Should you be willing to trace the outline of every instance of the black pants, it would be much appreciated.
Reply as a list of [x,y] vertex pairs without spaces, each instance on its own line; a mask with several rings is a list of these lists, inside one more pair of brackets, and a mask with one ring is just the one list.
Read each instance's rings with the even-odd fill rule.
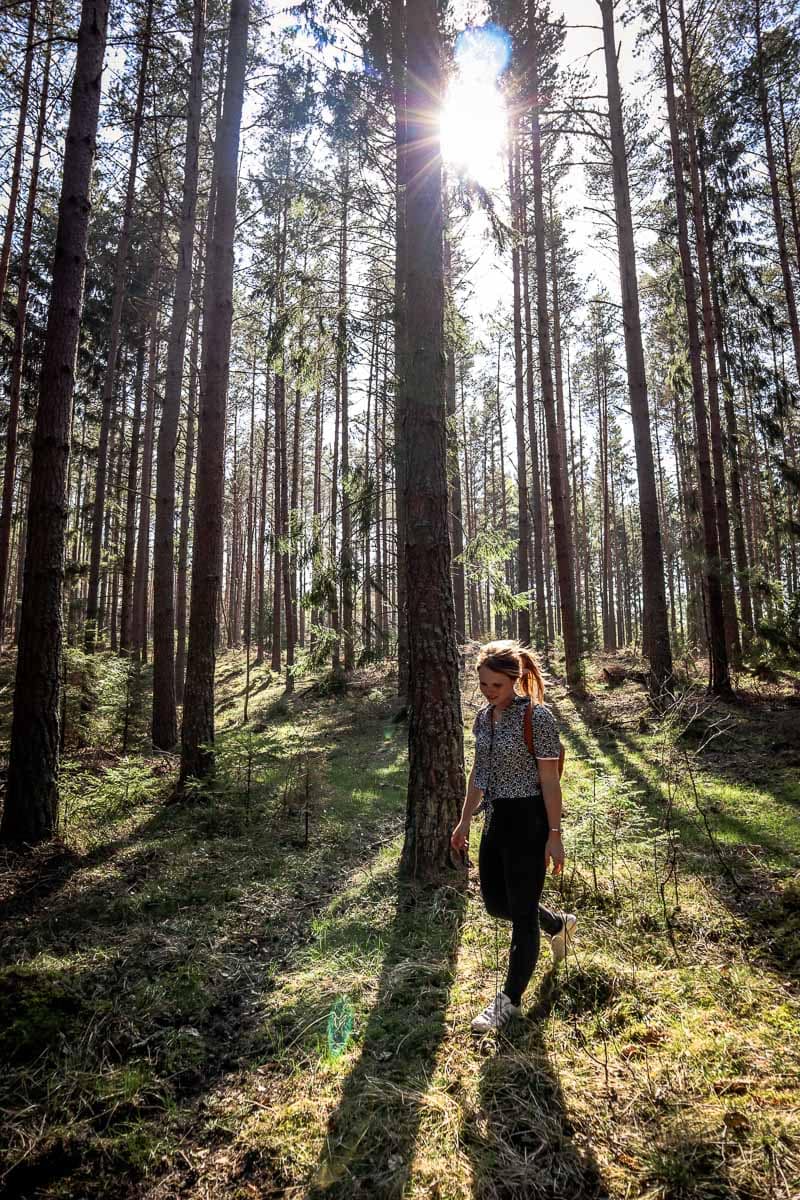
[[540,942],[539,925],[551,936],[562,930],[562,919],[539,904],[545,877],[544,851],[550,829],[542,795],[532,797],[496,799],[492,801],[491,817],[483,832],[479,850],[479,873],[482,896],[487,911],[491,916],[512,921],[512,942],[504,991],[514,1005],[519,1005],[537,962]]

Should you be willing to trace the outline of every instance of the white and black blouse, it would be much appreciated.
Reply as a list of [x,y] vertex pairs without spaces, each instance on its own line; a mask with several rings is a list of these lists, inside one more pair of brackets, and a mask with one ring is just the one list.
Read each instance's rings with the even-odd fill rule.
[[561,745],[555,720],[549,709],[543,704],[532,705],[531,715],[535,758],[529,752],[524,736],[524,714],[529,701],[525,696],[516,696],[508,708],[498,711],[493,730],[491,721],[492,705],[485,705],[476,716],[473,728],[475,737],[474,786],[483,791],[485,799],[523,797],[540,794],[541,790],[536,759],[556,760],[560,757]]

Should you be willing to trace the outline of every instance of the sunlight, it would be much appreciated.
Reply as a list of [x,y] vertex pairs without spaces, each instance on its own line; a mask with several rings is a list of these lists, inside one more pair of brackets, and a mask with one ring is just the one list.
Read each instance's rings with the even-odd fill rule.
[[505,147],[506,133],[506,111],[504,99],[497,85],[497,80],[507,65],[510,55],[510,38],[506,32],[495,25],[488,24],[482,27],[465,29],[457,38],[455,54],[457,70],[449,85],[441,115],[442,154],[445,162],[485,187],[496,186],[503,179],[504,167],[501,155]]

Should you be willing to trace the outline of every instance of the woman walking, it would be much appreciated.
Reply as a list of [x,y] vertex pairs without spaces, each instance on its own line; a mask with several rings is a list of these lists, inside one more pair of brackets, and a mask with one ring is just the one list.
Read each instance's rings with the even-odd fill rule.
[[550,937],[554,961],[563,960],[577,920],[572,913],[557,915],[539,904],[548,864],[556,875],[563,870],[564,852],[561,833],[560,742],[554,718],[544,703],[544,684],[532,654],[514,641],[494,641],[481,648],[477,664],[481,691],[487,702],[475,718],[476,753],[460,820],[450,839],[455,850],[465,849],[471,820],[483,801],[486,817],[479,853],[479,873],[482,898],[489,915],[512,921],[512,941],[504,988],[472,1023],[473,1032],[483,1033],[492,1028],[501,1028],[520,1011],[521,999],[535,968],[540,946],[539,924]]

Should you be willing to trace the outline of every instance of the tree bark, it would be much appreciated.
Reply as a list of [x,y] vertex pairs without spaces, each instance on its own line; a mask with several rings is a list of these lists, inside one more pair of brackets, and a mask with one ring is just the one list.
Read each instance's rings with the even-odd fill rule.
[[106,0],[83,0],[66,141],[50,301],[40,377],[40,391],[33,442],[27,522],[27,540],[7,786],[0,836],[2,844],[35,843],[53,835],[57,824],[61,710],[62,606],[67,508],[66,492],[77,347],[83,300],[92,180],[108,14]]
[[205,46],[205,0],[195,0],[192,33],[192,48],[187,117],[183,190],[176,276],[167,353],[165,387],[157,451],[154,547],[154,602],[152,742],[155,748],[171,749],[178,741],[175,683],[175,604],[174,573],[175,461],[191,289],[196,212],[204,50]]
[[[38,5],[36,0],[31,0],[29,10],[26,34],[26,45],[15,146],[2,247],[0,251],[0,310],[3,305],[12,245],[17,203],[19,198],[23,157],[25,142],[31,77],[33,62],[36,24]],[[49,61],[50,43],[48,35],[48,63]]]
[[547,289],[540,115],[539,56],[540,36],[535,8],[532,4],[529,8],[529,50],[531,65],[531,93],[533,100],[531,119],[531,146],[533,177],[535,257],[540,374],[546,424],[551,499],[559,592],[562,634],[565,654],[567,682],[576,690],[583,690],[583,678],[579,648],[576,606],[570,548],[569,520],[564,501],[563,474],[566,466],[562,461],[560,436],[557,421],[551,358],[550,325],[547,300]]
[[189,638],[179,788],[183,789],[190,778],[203,779],[213,770],[215,627],[220,578],[226,408],[233,305],[234,234],[236,211],[238,155],[244,91],[250,0],[231,0],[228,54],[223,111],[215,142],[215,173],[217,180],[217,203],[209,269],[211,305],[204,315],[201,404],[195,506],[195,525]]
[[108,355],[103,383],[101,417],[93,510],[85,631],[84,636],[86,653],[93,653],[98,633],[98,600],[103,536],[109,435],[113,405],[123,307],[126,285],[126,272],[143,117],[152,28],[153,0],[147,0],[142,36],[142,44],[136,105],[133,122],[131,154],[121,228],[116,251]]
[[[520,250],[523,233],[521,215],[521,190],[520,186],[521,158],[518,140],[518,121],[515,117],[512,124],[509,151],[509,183],[513,229],[512,255],[513,297],[513,323],[515,379],[515,417],[517,469],[518,508],[519,518],[518,539],[517,592],[527,595],[530,586],[528,556],[530,536],[525,438],[524,370],[522,332],[522,308]],[[531,636],[530,605],[526,598],[525,606],[518,613],[518,635],[521,642],[528,646]]]
[[730,680],[720,577],[719,550],[714,489],[711,471],[710,454],[699,336],[696,288],[689,241],[688,220],[682,165],[682,155],[678,127],[673,64],[666,0],[659,0],[667,100],[678,233],[678,240],[685,299],[688,343],[697,444],[697,462],[701,488],[704,553],[704,571],[706,592],[710,670],[709,691],[721,696],[732,696]]
[[[46,121],[52,44],[53,6],[51,2],[48,18],[48,36],[43,67],[35,138],[22,238],[16,317],[12,352],[9,409],[7,420],[2,502],[0,513],[0,646],[4,637],[7,613],[6,599],[14,485],[16,472],[17,438],[23,367],[32,234],[36,205],[42,145]],[[0,299],[4,291],[0,287]]]
[[[452,865],[450,838],[464,792],[463,739],[448,522],[445,370],[442,175],[437,119],[441,96],[441,50],[436,0],[411,0],[406,6],[408,83],[406,233],[416,252],[408,258],[404,312],[408,351],[401,410],[400,492],[405,512],[405,560],[409,647],[409,777],[405,837],[400,866],[404,875],[419,880],[441,877]],[[466,887],[466,867],[459,869],[457,882]]]
[[653,691],[658,692],[668,686],[672,677],[672,660],[667,612],[663,553],[652,447],[650,421],[640,315],[634,236],[630,196],[613,12],[613,0],[599,0],[602,15],[612,154],[612,175],[615,205],[627,372],[637,471],[642,553],[643,615],[643,650],[649,661]]

